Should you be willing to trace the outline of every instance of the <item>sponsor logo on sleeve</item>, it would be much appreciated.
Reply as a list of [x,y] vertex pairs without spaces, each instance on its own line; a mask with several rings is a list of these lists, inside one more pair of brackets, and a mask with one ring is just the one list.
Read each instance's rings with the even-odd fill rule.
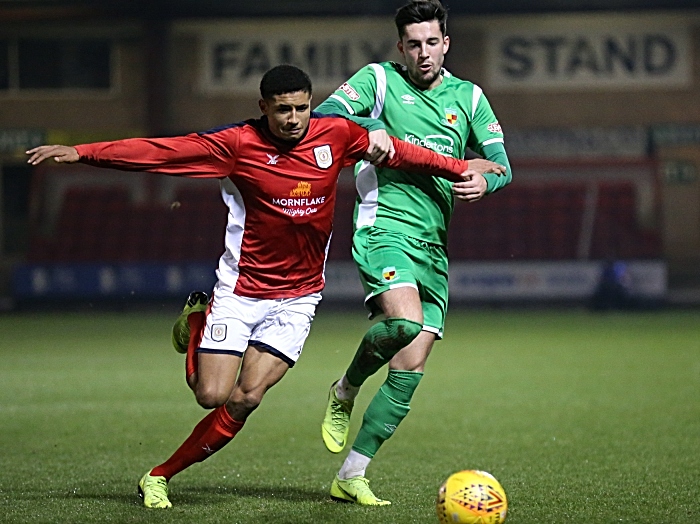
[[351,86],[350,86],[347,82],[342,84],[339,88],[341,90],[348,96],[351,100],[356,101],[360,98],[360,94]]
[[494,133],[502,133],[502,129],[499,123],[496,122],[488,124],[487,129],[489,132]]
[[318,167],[325,169],[329,168],[333,163],[332,151],[331,150],[330,145],[324,145],[315,148],[313,150]]

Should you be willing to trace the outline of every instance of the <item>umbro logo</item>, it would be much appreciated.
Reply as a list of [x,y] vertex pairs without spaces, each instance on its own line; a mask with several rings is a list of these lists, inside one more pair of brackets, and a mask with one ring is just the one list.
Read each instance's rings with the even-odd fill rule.
[[267,166],[268,165],[275,165],[278,163],[279,155],[274,155],[266,154],[268,158]]
[[401,96],[402,99],[404,104],[414,105],[415,103],[415,98],[412,96],[408,94],[405,94]]

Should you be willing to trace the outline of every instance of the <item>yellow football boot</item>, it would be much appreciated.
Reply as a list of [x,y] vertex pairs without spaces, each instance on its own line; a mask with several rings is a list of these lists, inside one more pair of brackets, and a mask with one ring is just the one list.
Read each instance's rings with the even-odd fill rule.
[[172,505],[168,498],[168,487],[167,480],[162,476],[151,476],[149,471],[140,479],[138,486],[138,494],[143,500],[145,508],[170,508]]
[[374,495],[368,485],[369,481],[367,478],[360,476],[344,480],[340,479],[336,476],[332,483],[330,490],[331,499],[342,502],[351,502],[367,506],[382,506],[391,505],[390,501],[380,499]]
[[187,319],[190,314],[197,312],[206,312],[209,302],[209,298],[206,293],[199,291],[190,293],[182,312],[175,322],[172,331],[172,342],[173,346],[177,352],[183,354],[187,352],[190,338],[190,327]]

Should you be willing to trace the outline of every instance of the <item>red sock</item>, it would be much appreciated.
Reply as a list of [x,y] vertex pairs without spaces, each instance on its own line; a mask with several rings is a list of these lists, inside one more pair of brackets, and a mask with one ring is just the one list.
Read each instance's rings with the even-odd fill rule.
[[187,350],[186,359],[186,380],[189,385],[189,377],[194,373],[196,373],[198,360],[196,351],[199,347],[203,336],[206,319],[206,314],[201,312],[190,313],[187,319],[190,329],[190,338]]
[[244,421],[234,421],[224,406],[220,406],[207,415],[204,419],[197,424],[192,433],[171,457],[162,464],[154,468],[150,474],[154,476],[164,476],[168,481],[173,476],[193,464],[204,460],[225,446],[238,432],[244,426]]

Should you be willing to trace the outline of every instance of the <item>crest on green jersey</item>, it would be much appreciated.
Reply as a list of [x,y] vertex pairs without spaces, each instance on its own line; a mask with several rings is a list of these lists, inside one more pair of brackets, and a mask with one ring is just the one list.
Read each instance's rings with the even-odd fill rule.
[[445,117],[444,124],[451,126],[455,126],[458,120],[458,113],[456,109],[450,108],[445,108],[444,111]]

